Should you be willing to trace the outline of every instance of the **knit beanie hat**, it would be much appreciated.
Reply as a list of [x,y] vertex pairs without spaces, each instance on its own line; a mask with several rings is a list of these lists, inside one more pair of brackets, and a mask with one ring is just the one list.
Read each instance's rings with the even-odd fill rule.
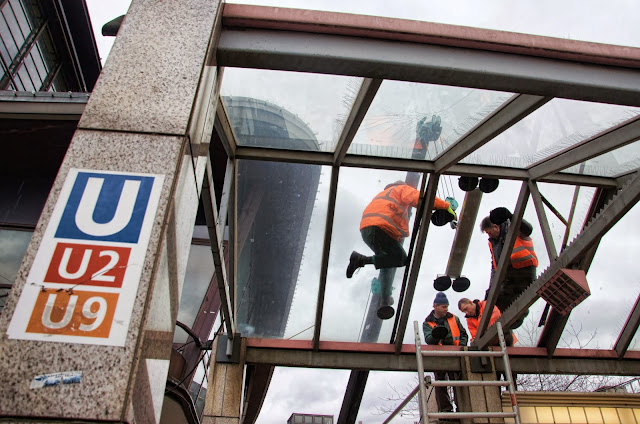
[[449,304],[449,302],[444,292],[438,292],[436,295],[436,296],[433,303],[436,304]]

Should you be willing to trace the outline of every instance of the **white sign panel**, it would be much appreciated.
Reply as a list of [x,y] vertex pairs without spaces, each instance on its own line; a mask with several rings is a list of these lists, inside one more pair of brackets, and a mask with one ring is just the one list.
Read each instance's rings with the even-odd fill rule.
[[144,261],[164,179],[162,175],[71,169],[65,181],[27,279],[8,329],[8,338],[61,342],[124,346]]

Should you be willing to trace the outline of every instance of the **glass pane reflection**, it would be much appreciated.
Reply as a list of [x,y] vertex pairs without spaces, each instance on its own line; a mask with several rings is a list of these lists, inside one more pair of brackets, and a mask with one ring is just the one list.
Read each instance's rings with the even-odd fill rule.
[[22,260],[32,236],[32,232],[28,231],[19,231],[0,229],[0,284],[7,284],[12,285],[16,277]]
[[513,167],[527,167],[562,150],[572,146],[619,123],[626,121],[640,113],[640,108],[563,99],[555,98],[498,136],[466,158],[462,162],[467,163]]
[[180,301],[180,305],[177,320],[192,328],[195,320],[208,288],[214,273],[213,257],[209,246],[191,245],[188,259],[184,284]]
[[[365,155],[432,160],[510,98],[512,94],[508,93],[466,88],[386,80],[382,84],[349,149],[349,153]],[[426,151],[417,156],[414,147],[420,139],[426,141]],[[441,132],[430,130],[429,123],[435,117],[440,120]]]
[[[322,167],[314,165],[241,160],[238,164],[237,241],[239,256],[237,266],[237,290],[236,295],[238,328],[245,336],[277,338],[312,338],[318,286],[318,279],[326,216],[327,194],[327,184],[318,185],[327,177],[321,176]],[[329,175],[325,169],[323,175]]]
[[221,92],[239,145],[302,150],[312,150],[333,151],[362,79],[350,77],[318,74],[237,68],[225,68]]
[[636,170],[640,167],[640,141],[636,141],[623,147],[596,157],[587,161],[564,170],[563,172],[577,174],[581,174],[601,176],[615,176],[632,172]]

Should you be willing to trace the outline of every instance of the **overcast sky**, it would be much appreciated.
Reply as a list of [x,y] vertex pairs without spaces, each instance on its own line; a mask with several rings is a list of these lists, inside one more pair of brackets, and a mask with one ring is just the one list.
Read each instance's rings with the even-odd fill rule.
[[[557,0],[480,2],[476,1],[434,2],[410,0],[333,1],[266,0],[245,3],[326,10],[421,20],[639,47],[640,33],[637,28],[640,5],[636,0],[591,1]],[[361,212],[369,200],[389,182],[404,178],[405,173],[344,168],[341,172],[329,266],[322,336],[326,340],[357,341],[372,278],[378,274],[371,267],[360,270],[351,281],[343,278],[348,254],[354,249],[368,254],[369,250],[360,239],[358,227]],[[411,132],[419,118],[437,113],[443,117],[443,139],[445,143],[507,98],[508,94],[458,88],[444,89],[423,84],[384,82],[355,142],[360,144],[383,145],[389,140],[400,147],[412,143]],[[637,223],[640,216],[640,208],[635,207],[602,241],[588,278],[593,295],[572,313],[572,323],[586,334],[597,331],[596,341],[590,347],[611,348],[638,294],[638,265],[634,253],[638,251]],[[339,130],[358,79],[323,75],[287,74],[287,78],[264,71],[227,69],[222,94],[251,96],[270,101],[288,109],[308,124],[322,144],[329,148]],[[522,141],[516,152],[505,152],[506,140],[496,140],[482,148],[483,161],[498,156],[500,160],[522,161],[548,147],[545,142],[557,143],[572,136],[586,136],[638,113],[635,109],[554,100],[534,118],[543,126],[524,122],[507,135]],[[258,424],[284,423],[292,412],[338,415],[349,371],[278,369],[275,373]],[[325,169],[322,174],[296,293],[285,336],[293,335],[314,324],[317,278],[328,192],[329,170]],[[454,232],[450,228],[431,226],[410,318],[421,322],[430,311],[435,292],[432,286],[433,278],[445,271]],[[383,418],[375,413],[383,398],[391,395],[389,384],[402,388],[414,378],[407,373],[380,373],[371,373],[358,418],[366,423],[382,422]],[[473,284],[463,296],[482,298],[488,285],[490,259],[485,236],[475,230],[463,272]],[[104,23],[126,12],[129,1],[87,0],[103,64],[114,38],[101,37],[100,29]],[[520,182],[502,181],[497,191],[484,196],[480,208],[480,218],[497,206],[515,207]],[[573,187],[540,184],[540,190],[564,216],[568,215],[573,194]],[[535,225],[534,237],[542,271],[549,264],[533,205],[530,201],[524,217]],[[457,188],[457,177],[441,178],[439,196],[453,194],[461,205],[465,194]],[[581,225],[594,190],[582,189],[577,205],[575,223]],[[557,247],[562,238],[565,226],[551,216],[550,221]],[[540,318],[542,302],[536,302],[530,315],[532,323]],[[448,291],[452,313],[460,295]],[[383,326],[382,334],[388,339],[391,321]],[[410,327],[403,342],[414,343]],[[295,338],[310,339],[311,329]],[[532,149],[523,153],[522,140]],[[400,288],[397,278],[395,296]]]

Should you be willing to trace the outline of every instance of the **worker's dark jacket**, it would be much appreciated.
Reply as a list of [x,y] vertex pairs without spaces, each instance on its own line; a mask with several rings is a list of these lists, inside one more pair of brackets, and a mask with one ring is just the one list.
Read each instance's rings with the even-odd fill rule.
[[[533,229],[532,225],[523,219],[520,226],[520,231],[516,239],[510,259],[510,264],[509,268],[512,274],[514,269],[518,269],[533,267],[537,267],[538,262],[530,235]],[[510,221],[508,220],[500,225],[500,234],[498,239],[489,238],[489,246],[492,257],[492,278],[496,268],[502,251],[504,247],[505,240],[509,227]]]
[[[431,345],[436,345],[440,344],[447,345],[454,345],[454,341],[449,323],[449,319],[454,318],[460,332],[459,346],[466,346],[468,342],[468,334],[457,316],[450,313],[447,313],[445,317],[437,319],[432,311],[426,318],[423,324],[423,330],[425,342]],[[443,326],[447,328],[448,332],[447,336],[443,340],[435,339],[431,336],[433,323],[436,326]]]

